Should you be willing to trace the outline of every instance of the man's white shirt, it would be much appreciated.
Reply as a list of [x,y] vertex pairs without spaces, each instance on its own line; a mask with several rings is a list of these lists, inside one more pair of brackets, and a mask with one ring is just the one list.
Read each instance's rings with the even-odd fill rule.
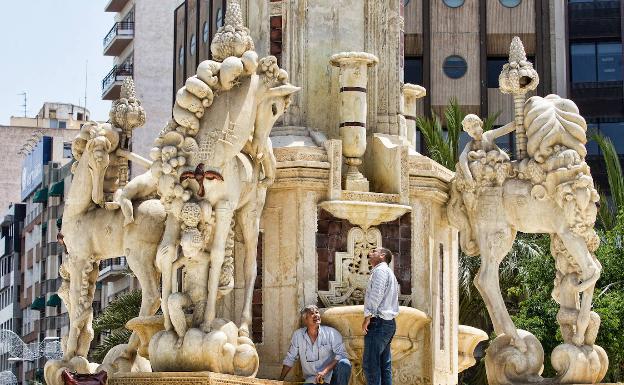
[[[313,344],[307,332],[307,328],[297,329],[293,334],[291,341],[290,347],[283,362],[285,366],[293,367],[296,360],[300,360],[304,377],[306,383],[316,383],[316,374],[325,368],[334,359],[338,361],[347,357],[342,338],[339,332],[335,329],[328,326],[320,325],[318,336]],[[326,383],[331,382],[332,372],[329,372],[324,378]]]
[[399,287],[398,283],[394,274],[386,262],[381,262],[371,270],[371,274],[365,295],[364,306],[364,316],[378,317],[387,320],[392,320],[398,315],[399,311],[398,303]]

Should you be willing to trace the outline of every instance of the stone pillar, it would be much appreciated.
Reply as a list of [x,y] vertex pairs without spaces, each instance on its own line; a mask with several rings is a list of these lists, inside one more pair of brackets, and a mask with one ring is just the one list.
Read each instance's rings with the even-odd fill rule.
[[331,57],[330,63],[340,68],[339,82],[340,86],[340,137],[342,141],[343,151],[348,167],[344,186],[345,190],[362,191],[369,191],[369,182],[361,173],[357,167],[362,163],[361,157],[365,154],[366,147],[367,88],[368,76],[367,67],[371,67],[378,63],[378,57],[364,52],[344,52],[336,54]]
[[426,92],[425,88],[421,86],[407,83],[403,87],[403,115],[406,120],[406,138],[413,149],[417,151],[417,145],[416,141],[417,137],[416,116],[416,106],[417,100],[425,96]]

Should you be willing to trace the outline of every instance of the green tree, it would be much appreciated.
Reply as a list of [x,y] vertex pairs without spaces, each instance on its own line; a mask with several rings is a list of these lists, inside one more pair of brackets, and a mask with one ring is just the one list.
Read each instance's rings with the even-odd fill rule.
[[107,334],[97,346],[93,350],[91,354],[92,358],[95,362],[101,362],[110,349],[119,344],[124,344],[128,342],[131,332],[125,328],[126,322],[133,318],[138,316],[142,297],[140,290],[135,290],[123,294],[119,296],[108,305],[98,317],[94,319],[93,327],[96,334],[103,333]]

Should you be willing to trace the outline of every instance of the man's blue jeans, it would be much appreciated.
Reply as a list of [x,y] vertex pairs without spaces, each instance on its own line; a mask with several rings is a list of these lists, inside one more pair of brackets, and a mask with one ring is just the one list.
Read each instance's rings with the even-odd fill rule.
[[[338,361],[332,372],[332,376],[331,378],[330,385],[348,385],[350,378],[352,369],[352,365],[348,359],[345,358]],[[303,385],[315,385],[310,383],[306,383]]]
[[363,369],[366,379],[368,385],[392,385],[392,375],[391,352],[390,345],[393,337],[396,331],[396,324],[395,320],[386,320],[375,317],[371,318],[367,333],[364,338]]

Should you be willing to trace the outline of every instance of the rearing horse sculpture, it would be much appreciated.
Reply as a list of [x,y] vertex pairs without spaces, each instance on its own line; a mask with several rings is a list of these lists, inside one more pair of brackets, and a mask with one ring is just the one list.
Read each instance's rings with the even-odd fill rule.
[[[551,234],[551,250],[556,262],[557,274],[553,296],[562,307],[558,317],[565,343],[558,352],[553,353],[552,362],[562,382],[595,382],[604,376],[606,353],[594,343],[600,318],[591,309],[594,287],[600,275],[601,267],[594,254],[600,242],[593,228],[596,217],[598,196],[585,158],[586,124],[573,101],[550,95],[544,98],[534,96],[525,101],[516,99],[516,121],[495,130],[484,132],[479,118],[471,114],[463,121],[464,129],[473,137],[460,157],[456,175],[452,182],[448,212],[449,220],[459,228],[462,251],[469,255],[481,255],[481,264],[475,283],[485,302],[497,336],[488,350],[486,363],[489,384],[542,381],[540,376],[544,353],[538,340],[528,332],[517,330],[506,308],[499,286],[499,265],[511,249],[517,232]],[[521,87],[536,87],[537,74],[527,60],[520,41],[514,38],[510,60],[501,73],[501,90],[512,78]],[[526,157],[513,161],[494,144],[495,138],[515,130],[519,133],[517,145]]]
[[[183,340],[188,331],[183,308],[193,306],[191,328],[208,333],[213,329],[218,295],[225,289],[223,266],[233,223],[240,229],[245,247],[244,272],[244,300],[238,333],[241,341],[253,346],[249,336],[252,297],[256,274],[256,259],[260,217],[264,204],[266,189],[275,177],[275,161],[268,136],[276,120],[284,113],[290,102],[290,95],[300,89],[288,83],[287,73],[278,67],[276,58],[271,56],[259,60],[245,28],[241,25],[240,6],[237,1],[229,1],[225,25],[215,37],[211,47],[214,59],[200,63],[196,75],[188,79],[183,87],[177,92],[172,121],[161,131],[150,154],[153,161],[149,171],[128,184],[120,196],[120,203],[128,222],[132,221],[131,199],[138,195],[157,191],[168,213],[165,231],[157,255],[157,264],[162,273],[162,307],[166,331],[175,331],[178,337],[177,347],[184,347]],[[161,354],[169,345],[163,333],[154,336],[150,342],[149,355],[154,370],[192,370],[232,371],[251,376],[257,369],[257,363],[245,368],[230,369],[212,366],[207,362],[200,368],[193,362],[186,362],[184,352],[172,359]],[[176,268],[194,266],[192,271],[186,270],[185,288],[177,293]]]

